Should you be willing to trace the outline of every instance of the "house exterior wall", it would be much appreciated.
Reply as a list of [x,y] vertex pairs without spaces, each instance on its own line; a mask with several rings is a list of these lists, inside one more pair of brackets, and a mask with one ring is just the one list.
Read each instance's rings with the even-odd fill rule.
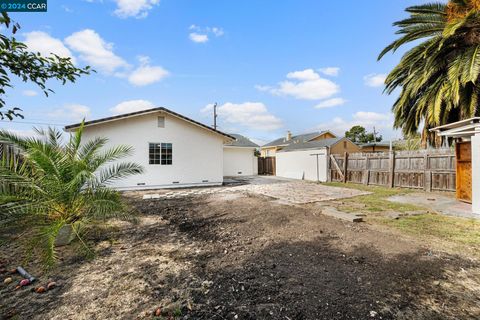
[[[85,142],[95,137],[107,137],[109,141],[106,147],[113,147],[121,144],[131,146],[135,149],[131,156],[120,160],[134,162],[144,167],[144,173],[140,175],[135,175],[114,183],[111,186],[117,189],[124,190],[180,187],[202,185],[219,185],[223,183],[223,149],[224,137],[165,113],[158,112],[153,114],[148,114],[85,127],[83,138]],[[149,165],[149,143],[172,143],[173,160],[171,165]],[[158,128],[158,116],[165,116],[165,128]]]
[[472,169],[472,212],[480,215],[480,132],[476,132],[476,133],[471,139],[472,157],[471,161]]
[[372,147],[374,146],[371,146],[367,147],[361,147],[361,152],[369,153],[374,152],[388,152],[390,151],[390,147],[386,146],[378,146]]
[[360,147],[349,140],[344,138],[337,143],[335,145],[331,146],[330,154],[343,154],[344,152],[353,153],[357,153],[362,152]]
[[[262,147],[260,151],[261,158],[262,157],[275,157],[278,151],[280,151],[284,148],[281,146],[273,146],[269,147]],[[330,132],[325,132],[320,135],[308,141],[318,141],[323,140],[325,139],[336,138],[336,136]]]
[[329,132],[325,132],[323,133],[317,137],[313,139],[309,140],[312,141],[317,141],[326,139],[335,138],[337,137],[333,134]]
[[255,148],[237,147],[224,147],[223,168],[223,176],[250,176],[258,174],[258,162],[257,158],[254,154]]
[[299,179],[313,181],[317,181],[317,157],[313,154],[319,154],[318,159],[318,177],[320,182],[327,182],[327,155],[328,153],[326,148],[321,148],[319,149],[284,152],[278,152],[276,158],[276,176],[295,179]]
[[269,147],[265,148],[261,148],[260,154],[261,152],[261,157],[275,157],[277,152],[277,147]]

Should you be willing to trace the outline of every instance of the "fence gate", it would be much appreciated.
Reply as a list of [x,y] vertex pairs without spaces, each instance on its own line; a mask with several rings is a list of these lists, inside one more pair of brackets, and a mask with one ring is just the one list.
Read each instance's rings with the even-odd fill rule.
[[472,172],[471,163],[471,143],[469,142],[456,143],[456,156],[457,160],[456,173],[456,182],[457,188],[456,193],[457,199],[465,202],[472,203],[472,185],[471,170]]
[[275,167],[276,165],[276,158],[274,157],[259,157],[258,160],[258,174],[261,175],[275,175],[276,171]]

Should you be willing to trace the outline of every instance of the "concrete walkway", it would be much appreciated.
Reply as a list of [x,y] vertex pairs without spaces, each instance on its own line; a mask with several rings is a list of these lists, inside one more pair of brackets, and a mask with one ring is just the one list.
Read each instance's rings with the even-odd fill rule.
[[471,210],[471,205],[463,202],[457,201],[454,196],[446,194],[428,193],[414,193],[410,194],[389,197],[388,201],[413,204],[426,207],[438,213],[446,215],[459,217],[480,219],[480,215],[473,214]]
[[255,194],[261,195],[277,199],[283,202],[293,204],[303,204],[334,200],[368,194],[369,192],[345,188],[327,186],[305,181],[288,179],[275,177],[264,177],[257,176],[253,177],[244,177],[225,179],[226,185],[222,187],[206,188],[177,189],[173,190],[154,190],[139,192],[144,199],[168,199],[186,197],[186,196],[237,192]]

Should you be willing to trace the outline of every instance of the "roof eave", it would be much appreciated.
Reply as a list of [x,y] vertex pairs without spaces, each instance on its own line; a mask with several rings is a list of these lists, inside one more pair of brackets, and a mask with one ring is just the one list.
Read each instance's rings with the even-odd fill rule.
[[[159,112],[164,112],[180,119],[188,122],[199,127],[210,131],[228,138],[227,142],[228,141],[236,141],[236,138],[220,131],[207,126],[201,123],[189,118],[163,107],[154,108],[131,113],[94,120],[85,122],[83,124],[85,127],[102,124],[115,121],[122,119],[127,119],[132,117],[154,113]],[[77,123],[78,124],[69,125],[64,127],[64,130],[68,132],[74,131],[74,130],[79,128],[83,123]]]

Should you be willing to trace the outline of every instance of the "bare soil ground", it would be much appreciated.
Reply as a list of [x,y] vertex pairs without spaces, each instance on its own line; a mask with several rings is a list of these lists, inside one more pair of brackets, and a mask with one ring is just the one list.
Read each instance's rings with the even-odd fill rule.
[[[108,233],[92,238],[96,245],[97,256],[89,262],[67,250],[59,253],[64,258],[50,275],[43,274],[35,263],[26,266],[45,283],[50,276],[59,283],[58,287],[43,294],[32,293],[28,288],[15,290],[15,284],[0,284],[0,314],[2,318],[25,319],[153,319],[155,310],[160,307],[163,319],[437,319],[480,319],[480,262],[467,256],[439,251],[433,243],[419,242],[416,238],[366,223],[353,224],[322,216],[318,205],[286,205],[267,197],[242,193],[218,193],[167,200],[142,200],[139,196],[130,198],[131,203],[142,213],[139,224],[119,223]],[[0,259],[8,270],[21,262],[18,249],[11,244],[6,244],[0,253]],[[0,274],[1,281],[11,275]],[[14,275],[14,282],[20,279]]]

